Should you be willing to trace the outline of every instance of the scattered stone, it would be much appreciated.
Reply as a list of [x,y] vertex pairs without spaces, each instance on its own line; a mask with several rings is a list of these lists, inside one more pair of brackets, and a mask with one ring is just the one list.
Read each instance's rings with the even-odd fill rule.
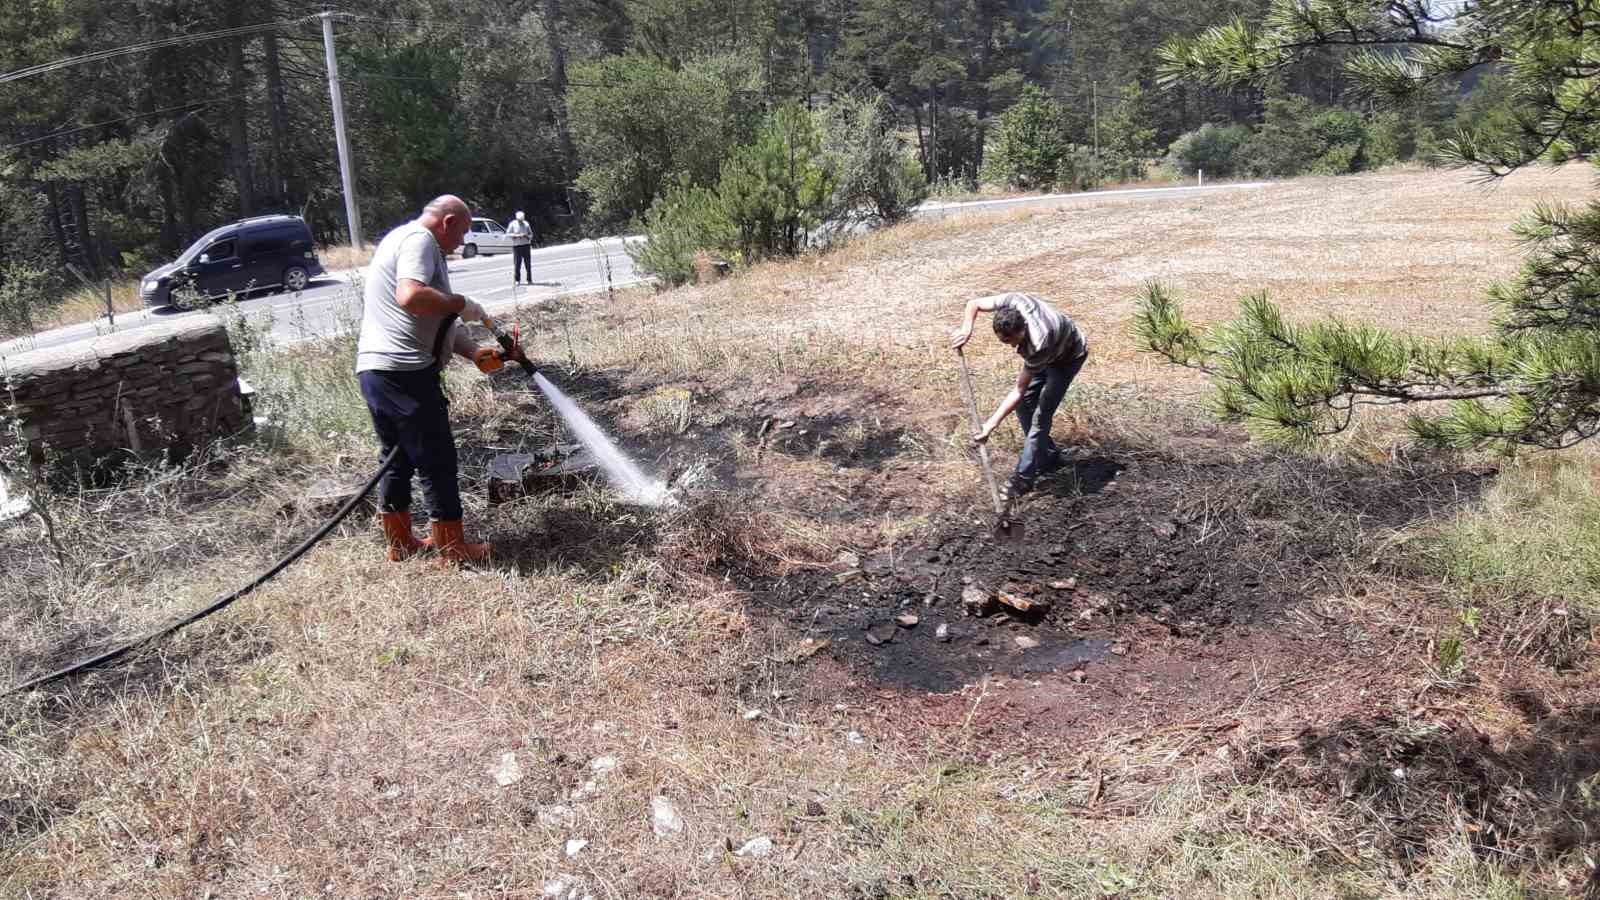
[[744,721],[753,721],[762,717],[763,713],[761,709],[752,709],[746,711],[743,715]]
[[841,551],[837,556],[835,561],[848,569],[853,569],[860,568],[861,564],[859,556],[855,553],[848,551]]
[[1019,635],[1014,638],[1015,643],[1020,649],[1025,650],[1031,649],[1039,646],[1039,641],[1027,636]]
[[501,756],[499,765],[488,771],[499,786],[506,787],[518,782],[524,777],[515,752],[505,752]]
[[858,732],[853,730],[847,733],[846,738],[849,743],[856,744],[863,744],[866,742],[864,737]]
[[835,577],[837,584],[845,584],[856,579],[864,577],[864,573],[859,569],[852,569],[838,573]]
[[590,769],[597,774],[605,774],[615,769],[619,763],[615,756],[606,755],[598,757],[591,761],[590,765]]
[[666,797],[657,795],[651,799],[652,821],[652,828],[657,838],[666,838],[681,832],[683,828],[683,820],[673,805]]
[[1226,761],[1230,759],[1232,755],[1232,751],[1230,746],[1224,744],[1219,746],[1213,751],[1213,755],[1220,760]]
[[558,804],[541,807],[536,813],[538,824],[549,827],[563,827],[570,826],[574,820],[574,812],[570,807]]
[[1063,580],[1057,580],[1050,582],[1050,588],[1057,590],[1070,591],[1075,589],[1077,585],[1077,579],[1074,577]]
[[761,858],[770,855],[774,848],[773,842],[767,836],[759,836],[746,842],[735,852],[735,856],[754,858]]
[[782,422],[777,425],[777,428],[781,430],[793,428],[797,423],[791,420]]
[[968,586],[962,590],[962,603],[971,612],[979,614],[988,609],[992,603],[992,599],[988,592],[973,586]]
[[1080,670],[1070,672],[1070,677],[1073,682],[1080,684],[1084,683],[1086,680],[1086,674]]
[[1153,527],[1155,534],[1163,540],[1170,540],[1177,535],[1178,529],[1174,523],[1169,521],[1164,521],[1155,524]]
[[788,663],[797,663],[809,658],[830,645],[827,639],[807,638],[788,648],[778,661]]
[[1089,621],[1094,615],[1096,610],[1085,608],[1078,613],[1077,618],[1082,621]]
[[877,622],[868,627],[866,635],[867,642],[875,647],[892,642],[895,638],[896,632],[896,626],[891,622]]
[[998,601],[1002,604],[1023,613],[1043,612],[1049,609],[1050,605],[1049,601],[1032,599],[1028,598],[1006,591],[1000,591],[997,595]]
[[806,805],[806,815],[810,817],[819,817],[825,814],[824,808],[816,799],[809,799]]
[[594,779],[589,779],[570,793],[570,798],[575,801],[583,800],[597,793],[598,789],[597,781]]
[[588,846],[589,842],[583,839],[569,839],[565,845],[565,854],[567,858],[572,858]]
[[937,628],[935,634],[936,641],[944,642],[948,642],[952,639],[948,624],[942,623]]
[[914,614],[906,613],[896,617],[896,623],[902,627],[907,628],[911,628],[916,626],[920,620],[918,616]]
[[1110,651],[1113,654],[1119,656],[1125,656],[1129,651],[1128,645],[1124,643],[1116,643],[1111,646]]
[[581,896],[581,887],[577,879],[570,876],[561,875],[546,882],[543,888],[543,896],[550,898],[575,898]]

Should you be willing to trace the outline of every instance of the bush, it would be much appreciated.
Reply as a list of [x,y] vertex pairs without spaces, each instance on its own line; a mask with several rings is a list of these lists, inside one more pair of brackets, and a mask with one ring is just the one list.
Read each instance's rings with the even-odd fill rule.
[[827,215],[829,227],[844,228],[871,221],[891,224],[906,219],[927,196],[930,188],[915,157],[902,150],[890,127],[887,103],[880,97],[870,99],[846,97],[825,108],[820,115],[823,145],[835,173],[835,184]]
[[1105,170],[1101,160],[1096,157],[1091,147],[1071,145],[1058,163],[1054,184],[1056,190],[1064,192],[1088,190],[1100,184],[1104,180]]
[[753,144],[739,148],[723,166],[717,192],[722,212],[746,261],[771,256],[793,256],[806,247],[811,230],[823,223],[836,181],[830,164],[822,152],[820,136],[810,111],[791,103],[775,109]]
[[56,283],[46,271],[17,264],[9,264],[0,269],[0,336],[19,336],[33,334],[38,319],[57,301],[51,295]]
[[574,86],[567,93],[573,139],[584,165],[576,184],[593,202],[591,213],[598,223],[625,222],[644,212],[673,180],[686,176],[695,185],[709,186],[715,183],[722,163],[734,147],[748,141],[760,120],[757,67],[740,56],[720,56],[694,61],[676,69],[660,59],[637,56],[619,56],[573,67]]
[[978,145],[979,135],[976,115],[969,111],[946,107],[940,109],[935,144],[937,151],[937,178],[955,178],[969,181],[978,177]]
[[1032,189],[1051,185],[1057,181],[1062,160],[1071,150],[1062,126],[1063,114],[1061,107],[1036,86],[1030,84],[1024,87],[1017,101],[1001,115],[993,146],[986,155],[983,180],[1019,189]]
[[1195,176],[1200,170],[1216,178],[1227,177],[1235,173],[1238,166],[1237,153],[1251,136],[1251,131],[1246,125],[1220,125],[1207,123],[1200,128],[1182,135],[1170,145],[1166,159],[1166,166],[1182,176]]
[[701,188],[682,176],[645,214],[646,241],[627,250],[641,269],[675,286],[693,279],[695,252],[712,249],[746,263],[767,257],[796,255],[808,245],[811,235],[835,210],[837,178],[832,160],[823,151],[821,138],[810,111],[791,103],[773,111],[754,142],[738,148],[724,164],[716,188]]
[[644,217],[646,241],[628,244],[626,250],[638,268],[674,287],[694,279],[694,257],[699,250],[720,248],[729,243],[727,226],[715,190],[691,185],[684,179],[674,184],[653,204]]

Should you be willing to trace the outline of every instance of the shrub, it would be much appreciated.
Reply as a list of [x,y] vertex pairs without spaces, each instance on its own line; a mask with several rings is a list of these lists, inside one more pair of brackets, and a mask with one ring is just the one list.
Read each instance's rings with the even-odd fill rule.
[[1062,108],[1035,85],[1026,85],[1015,103],[1002,114],[993,146],[986,155],[983,180],[1021,189],[1030,189],[1055,184],[1060,172],[1062,158],[1070,152],[1070,146],[1062,129]]
[[51,296],[55,281],[43,270],[16,264],[9,264],[0,269],[0,336],[16,336],[32,334],[39,318],[57,299]]
[[715,184],[721,163],[733,148],[749,140],[760,115],[755,88],[759,83],[754,64],[739,56],[718,56],[695,61],[676,68],[662,60],[630,54],[573,67],[574,85],[567,94],[573,138],[584,165],[576,185],[593,200],[592,216],[599,222],[624,222],[646,211],[668,184],[681,176],[700,186]]
[[685,178],[674,184],[650,207],[644,218],[645,241],[627,244],[627,252],[639,269],[673,286],[690,282],[694,277],[694,256],[702,249],[719,249],[728,243],[728,230],[714,189],[693,186]]
[[1100,184],[1104,180],[1105,170],[1101,160],[1096,157],[1091,147],[1071,145],[1059,161],[1054,181],[1055,189],[1064,192],[1088,190]]
[[1184,176],[1193,176],[1200,170],[1218,179],[1234,174],[1238,166],[1237,154],[1251,135],[1251,131],[1246,125],[1221,125],[1208,123],[1181,136],[1170,145],[1166,160],[1167,167]]
[[810,111],[793,103],[775,109],[753,144],[739,148],[723,166],[717,190],[721,210],[746,262],[769,256],[793,256],[807,245],[811,230],[823,223],[836,180],[831,165],[822,151],[820,136]]
[[906,219],[928,195],[929,186],[915,157],[902,150],[890,127],[887,105],[881,97],[871,99],[846,97],[825,108],[819,115],[824,147],[835,173],[835,182],[827,216],[829,227],[847,228],[861,222],[874,221],[890,224]]

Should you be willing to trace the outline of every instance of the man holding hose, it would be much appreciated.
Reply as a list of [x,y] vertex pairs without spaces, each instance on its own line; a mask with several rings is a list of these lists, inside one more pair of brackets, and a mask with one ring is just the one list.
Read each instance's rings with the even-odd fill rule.
[[966,304],[962,324],[952,332],[951,347],[960,348],[970,339],[978,312],[993,313],[992,327],[1000,342],[1016,348],[1024,363],[1015,385],[972,439],[983,443],[1014,409],[1025,437],[1016,469],[1003,490],[1009,500],[1031,490],[1037,477],[1062,467],[1061,454],[1050,435],[1054,415],[1067,390],[1085,362],[1088,352],[1086,339],[1072,319],[1054,309],[1043,298],[1031,293],[1013,292],[972,299]]
[[[440,374],[452,352],[477,364],[485,372],[497,370],[507,358],[521,357],[517,347],[509,357],[490,347],[478,347],[461,323],[487,321],[479,303],[451,291],[445,256],[459,247],[471,223],[471,209],[458,197],[444,194],[430,202],[417,219],[391,230],[378,245],[367,271],[356,370],[384,456],[400,448],[379,486],[379,509],[390,560],[400,561],[431,545],[446,562],[478,562],[489,558],[489,544],[465,542],[456,449]],[[431,538],[420,542],[411,531],[411,478],[421,476],[431,515]]]

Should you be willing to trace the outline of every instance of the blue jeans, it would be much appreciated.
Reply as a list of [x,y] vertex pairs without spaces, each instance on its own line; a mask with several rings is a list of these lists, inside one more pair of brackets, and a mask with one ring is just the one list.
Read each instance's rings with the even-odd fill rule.
[[412,500],[411,481],[414,474],[421,477],[432,519],[442,521],[460,520],[463,512],[459,489],[457,451],[448,417],[448,406],[436,367],[412,371],[365,371],[358,374],[361,391],[367,402],[383,456],[397,446],[401,449],[379,486],[379,507],[382,512],[409,512]]
[[1059,451],[1050,435],[1054,415],[1071,383],[1079,372],[1087,358],[1087,354],[1074,360],[1056,363],[1041,369],[1032,379],[1023,392],[1016,414],[1025,437],[1012,483],[1014,491],[1019,493],[1030,490],[1036,477],[1059,468],[1062,464]]

